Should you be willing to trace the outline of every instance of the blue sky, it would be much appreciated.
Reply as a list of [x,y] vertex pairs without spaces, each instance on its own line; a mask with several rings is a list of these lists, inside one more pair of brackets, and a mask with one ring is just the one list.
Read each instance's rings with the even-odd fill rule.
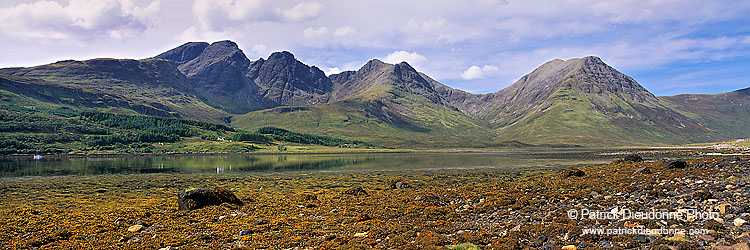
[[595,55],[622,72],[631,76],[656,95],[670,95],[682,93],[717,93],[750,87],[750,1],[638,0],[603,1],[595,0],[480,0],[454,1],[432,0],[415,1],[391,0],[367,1],[331,0],[290,1],[286,0],[70,0],[50,1],[28,0],[4,0],[0,6],[0,67],[31,66],[67,59],[87,59],[101,57],[128,58],[147,58],[188,41],[234,40],[251,59],[266,57],[273,51],[289,50],[305,63],[315,65],[329,73],[345,70],[355,70],[374,57],[392,63],[406,61],[444,84],[476,93],[494,92],[507,86],[546,61]]

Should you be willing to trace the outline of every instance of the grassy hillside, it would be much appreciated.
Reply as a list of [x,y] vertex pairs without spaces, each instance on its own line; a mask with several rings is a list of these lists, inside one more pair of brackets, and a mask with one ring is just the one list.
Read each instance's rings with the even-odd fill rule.
[[287,151],[287,146],[294,147],[301,145],[319,145],[327,147],[375,147],[368,143],[337,138],[298,133],[279,129],[271,128],[255,132],[242,131],[223,125],[191,120],[137,115],[125,115],[109,113],[83,111],[63,106],[56,107],[50,106],[29,108],[17,106],[5,106],[0,111],[0,154],[14,154],[107,153],[154,153],[177,152],[246,152],[259,150],[274,151]]
[[374,144],[400,148],[407,147],[429,148],[444,147],[484,147],[496,143],[489,140],[494,134],[483,122],[469,117],[450,107],[444,107],[425,100],[420,96],[407,96],[383,99],[378,96],[391,95],[385,87],[380,90],[366,92],[367,98],[357,99],[350,99],[328,104],[322,104],[304,107],[282,107],[252,112],[232,118],[231,126],[250,130],[266,126],[274,126],[309,133],[340,136],[370,142]]
[[718,134],[714,141],[727,139],[746,138],[750,137],[750,87],[745,89],[714,95],[688,94],[658,97],[665,103],[686,116]]
[[635,102],[628,102],[620,98],[609,96],[603,96],[589,93],[579,88],[582,84],[575,78],[569,78],[545,101],[547,108],[527,113],[518,120],[509,125],[498,129],[498,140],[517,140],[525,143],[536,144],[548,143],[587,146],[642,145],[677,144],[711,139],[711,132],[691,125],[685,120],[683,126],[673,125],[681,119],[687,120],[670,110],[664,109],[658,106]]
[[130,109],[142,114],[186,118],[217,122],[221,122],[229,116],[226,112],[214,108],[206,104],[197,97],[186,77],[179,72],[174,65],[164,60],[158,59],[131,60],[121,59],[94,59],[85,61],[63,61],[51,64],[26,68],[12,68],[0,69],[0,88],[19,94],[54,103],[62,103],[82,107],[119,108]]

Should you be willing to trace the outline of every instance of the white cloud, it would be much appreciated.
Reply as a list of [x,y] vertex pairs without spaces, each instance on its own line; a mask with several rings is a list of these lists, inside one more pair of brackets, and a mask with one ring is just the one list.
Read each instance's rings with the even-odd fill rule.
[[117,39],[127,38],[141,33],[152,25],[152,18],[160,11],[160,2],[156,1],[144,6],[135,5],[131,0],[71,0],[65,5],[51,1],[37,1],[0,8],[0,32],[22,39],[65,40],[73,41],[107,37]]
[[313,38],[320,37],[326,34],[328,30],[327,29],[326,27],[322,27],[322,26],[317,28],[309,27],[303,31],[303,33],[304,37],[309,39]]
[[461,78],[465,80],[471,80],[484,78],[489,74],[498,71],[498,68],[494,66],[486,65],[482,67],[480,67],[475,65],[470,67],[461,74]]
[[242,21],[258,14],[261,10],[264,0],[195,0],[193,4],[193,13],[196,18],[201,29],[206,30],[216,29],[227,21]]
[[420,31],[425,32],[431,32],[438,31],[445,27],[448,22],[446,18],[433,18],[425,20],[420,22],[412,18],[407,24],[407,29]]
[[[392,63],[406,61],[438,80],[466,85],[460,87],[470,90],[495,91],[550,59],[596,55],[615,67],[635,76],[644,71],[684,63],[706,62],[729,63],[727,59],[740,60],[750,57],[750,38],[742,32],[750,11],[750,1],[650,0],[536,0],[518,1],[496,0],[442,1],[416,0],[412,1],[272,0],[190,0],[186,1],[114,0],[0,0],[0,65],[17,66],[69,58],[85,58],[91,56],[118,56],[142,58],[153,56],[168,46],[196,40],[209,42],[228,39],[238,42],[250,57],[263,57],[273,50],[288,50],[323,68],[355,69],[373,57],[380,57]],[[460,76],[477,77],[468,68],[475,64],[483,77],[468,81]],[[483,65],[494,65],[498,71],[484,72]]]
[[415,52],[399,51],[394,51],[386,56],[383,61],[387,63],[396,64],[404,61],[412,65],[417,65],[426,60],[426,57]]
[[267,56],[267,53],[268,55],[270,51],[266,45],[262,44],[255,44],[252,48],[251,50],[254,55],[264,57],[262,56]]
[[339,28],[338,28],[334,31],[333,36],[336,37],[341,37],[349,35],[354,33],[355,31],[355,29],[349,26],[344,26]]
[[329,76],[335,74],[341,73],[343,71],[338,67],[331,67],[324,71],[327,76]]
[[282,16],[286,19],[296,21],[315,17],[319,15],[322,9],[323,5],[317,2],[304,2],[296,5],[289,9],[283,10],[281,12]]

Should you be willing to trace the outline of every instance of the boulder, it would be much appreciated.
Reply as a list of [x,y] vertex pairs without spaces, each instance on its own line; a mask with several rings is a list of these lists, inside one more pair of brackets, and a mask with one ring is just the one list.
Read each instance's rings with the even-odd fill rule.
[[367,195],[367,193],[363,188],[359,187],[353,187],[349,189],[345,191],[344,190],[344,194],[353,195]]
[[389,188],[392,189],[401,189],[408,188],[409,186],[405,180],[400,178],[398,178],[389,181]]
[[573,167],[568,167],[567,169],[563,170],[563,176],[568,177],[574,177],[572,176],[580,177],[585,176],[585,172],[583,172],[583,171]]
[[188,190],[178,195],[178,209],[184,211],[193,210],[212,205],[219,205],[223,203],[227,203],[240,206],[244,205],[242,201],[237,198],[234,193],[227,189],[212,189],[200,188],[196,189]]
[[625,156],[623,160],[627,162],[642,162],[643,160],[641,156],[636,154],[633,154]]
[[683,160],[670,160],[663,164],[669,169],[683,169],[687,167],[687,162]]

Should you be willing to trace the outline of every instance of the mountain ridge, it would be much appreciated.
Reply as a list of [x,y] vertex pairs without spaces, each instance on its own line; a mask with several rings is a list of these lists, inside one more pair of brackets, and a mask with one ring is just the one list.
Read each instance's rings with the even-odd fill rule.
[[[90,95],[136,111],[214,121],[220,120],[241,128],[252,129],[262,126],[288,127],[295,131],[336,135],[376,142],[372,137],[383,137],[379,142],[402,146],[489,147],[512,144],[559,145],[641,145],[684,143],[743,136],[750,121],[745,89],[711,97],[701,95],[666,97],[657,97],[628,76],[618,71],[595,56],[548,61],[507,87],[493,93],[475,94],[447,86],[418,71],[405,62],[390,65],[374,58],[358,69],[327,76],[318,67],[301,62],[289,51],[280,51],[254,61],[249,59],[235,42],[226,40],[212,43],[189,42],[148,59],[95,59],[84,61],[65,61],[33,67],[0,69],[0,73],[30,78],[23,80],[6,79],[5,90],[57,102],[58,97],[40,94],[45,91],[41,86],[52,86],[66,98],[76,91],[93,91],[103,95]],[[721,105],[719,113],[710,105]],[[116,97],[119,103],[103,94]],[[24,90],[21,86],[37,86]],[[82,99],[90,105],[99,105]],[[46,82],[33,82],[35,78]]]

